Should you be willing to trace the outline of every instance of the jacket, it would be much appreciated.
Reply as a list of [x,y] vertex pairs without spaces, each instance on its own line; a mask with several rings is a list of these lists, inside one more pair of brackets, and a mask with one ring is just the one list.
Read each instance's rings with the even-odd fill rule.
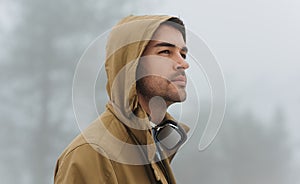
[[[124,184],[131,184],[176,183],[170,164],[175,152],[169,153],[164,152],[162,161],[156,159],[157,150],[152,135],[150,123],[147,115],[138,102],[135,81],[135,74],[139,58],[155,31],[162,22],[168,20],[171,16],[128,16],[119,22],[112,30],[107,42],[105,67],[108,81],[106,88],[110,100],[106,105],[106,110],[79,135],[70,143],[57,160],[54,177],[54,184],[115,184],[119,183]],[[170,114],[166,113],[164,120],[168,120],[177,121]],[[179,124],[188,132],[188,127],[183,124]]]

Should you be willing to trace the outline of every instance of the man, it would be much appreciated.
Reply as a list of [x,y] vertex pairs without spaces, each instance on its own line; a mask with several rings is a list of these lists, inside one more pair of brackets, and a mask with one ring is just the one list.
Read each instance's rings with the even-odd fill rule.
[[166,111],[171,104],[184,101],[186,97],[186,78],[185,71],[189,66],[185,59],[187,51],[184,25],[179,18],[167,16],[128,16],[120,21],[111,31],[106,48],[106,61],[105,65],[108,80],[107,89],[110,99],[105,111],[64,150],[56,164],[54,183],[58,184],[83,183],[89,184],[102,183],[114,184],[119,183],[142,184],[153,183],[176,183],[174,176],[170,167],[170,163],[175,153],[186,139],[186,133],[188,129],[185,125],[177,123]]

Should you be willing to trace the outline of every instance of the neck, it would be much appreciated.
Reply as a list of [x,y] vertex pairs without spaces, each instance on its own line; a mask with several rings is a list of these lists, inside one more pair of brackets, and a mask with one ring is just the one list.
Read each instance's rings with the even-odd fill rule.
[[153,98],[148,98],[139,93],[137,93],[139,103],[145,112],[150,116],[151,122],[157,124],[161,123],[163,119],[165,116],[167,109],[170,104],[170,103],[167,102],[162,98],[158,96],[152,97]]

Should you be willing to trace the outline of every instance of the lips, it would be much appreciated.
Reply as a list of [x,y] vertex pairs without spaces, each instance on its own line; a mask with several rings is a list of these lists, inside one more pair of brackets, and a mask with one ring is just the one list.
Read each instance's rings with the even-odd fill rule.
[[187,82],[186,77],[182,75],[178,76],[175,78],[171,80],[171,82],[179,86],[185,87]]

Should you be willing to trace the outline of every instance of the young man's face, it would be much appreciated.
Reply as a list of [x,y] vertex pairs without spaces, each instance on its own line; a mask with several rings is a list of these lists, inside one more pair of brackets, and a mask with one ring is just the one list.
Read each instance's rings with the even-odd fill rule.
[[185,90],[187,81],[185,71],[189,66],[185,59],[187,53],[187,49],[182,35],[180,31],[173,27],[169,25],[161,25],[156,31],[151,40],[147,46],[144,51],[143,56],[140,60],[137,72],[137,77],[145,76],[138,81],[137,87],[139,92],[144,96],[150,99],[155,96],[160,96],[169,104],[176,102],[180,102],[186,100],[186,92]]

